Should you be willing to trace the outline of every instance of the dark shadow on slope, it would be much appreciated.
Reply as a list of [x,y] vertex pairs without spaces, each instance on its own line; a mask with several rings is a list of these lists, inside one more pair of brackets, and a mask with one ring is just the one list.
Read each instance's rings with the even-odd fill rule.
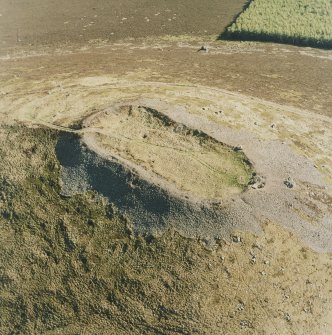
[[297,36],[282,35],[280,34],[255,33],[247,31],[237,32],[231,32],[225,31],[219,39],[225,40],[242,41],[255,41],[269,43],[274,43],[287,44],[296,46],[309,47],[330,50],[332,49],[332,40],[319,40],[312,38],[308,38]]
[[57,157],[61,165],[61,173],[62,191],[65,196],[72,196],[78,193],[83,193],[91,189],[101,194],[117,207],[121,213],[132,223],[136,232],[149,234],[162,231],[172,227],[187,237],[198,237],[211,243],[217,238],[223,238],[230,235],[232,227],[227,224],[229,220],[227,213],[221,209],[216,209],[200,204],[192,203],[174,196],[167,191],[138,177],[135,173],[117,162],[104,159],[82,145],[79,137],[70,133],[60,133],[56,149]]
[[239,17],[250,5],[253,0],[247,0],[242,9],[237,15],[235,15],[230,23],[230,24],[227,25],[222,33],[220,33],[217,39],[218,40],[225,40],[229,39],[229,34],[228,29],[236,22]]

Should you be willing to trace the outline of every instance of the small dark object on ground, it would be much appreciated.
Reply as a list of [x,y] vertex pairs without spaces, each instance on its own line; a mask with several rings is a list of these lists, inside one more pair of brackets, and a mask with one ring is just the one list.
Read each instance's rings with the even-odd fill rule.
[[197,51],[200,52],[206,52],[206,54],[209,50],[207,46],[201,46],[199,50]]

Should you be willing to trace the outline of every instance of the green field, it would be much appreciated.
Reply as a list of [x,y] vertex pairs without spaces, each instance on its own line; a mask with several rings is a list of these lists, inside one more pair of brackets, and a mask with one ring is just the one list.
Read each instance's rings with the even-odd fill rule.
[[332,0],[276,0],[272,1],[264,0],[253,0],[247,8],[226,31],[223,35],[229,38],[236,39],[259,40],[272,41],[302,45],[317,47],[328,48],[332,47]]

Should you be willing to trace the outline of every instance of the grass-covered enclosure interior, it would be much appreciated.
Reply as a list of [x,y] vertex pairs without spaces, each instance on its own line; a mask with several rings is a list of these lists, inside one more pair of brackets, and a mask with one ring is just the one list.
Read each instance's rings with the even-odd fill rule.
[[273,1],[263,0],[253,0],[248,7],[225,32],[224,35],[229,38],[241,39],[273,41],[326,48],[332,48],[332,2],[329,0],[277,0]]
[[240,193],[246,189],[253,173],[251,164],[246,157],[242,150],[237,150],[220,142],[200,131],[188,128],[183,124],[178,123],[156,110],[147,107],[137,106],[122,106],[118,112],[98,114],[87,129],[93,128],[97,135],[88,134],[94,137],[94,144],[105,151],[141,167],[146,171],[173,186],[178,190],[199,199],[226,198]]

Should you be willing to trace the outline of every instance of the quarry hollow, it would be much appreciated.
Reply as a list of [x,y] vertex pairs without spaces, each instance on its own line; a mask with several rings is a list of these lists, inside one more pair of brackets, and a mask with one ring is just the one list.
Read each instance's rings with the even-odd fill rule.
[[226,199],[243,192],[250,182],[254,173],[252,165],[248,159],[242,151],[218,141],[204,132],[190,128],[183,124],[176,122],[163,113],[149,107],[134,105],[125,105],[111,108],[95,113],[83,121],[84,134],[82,139],[89,148],[104,157],[115,158],[126,166],[136,171],[146,180],[167,189],[172,193],[199,200]]

